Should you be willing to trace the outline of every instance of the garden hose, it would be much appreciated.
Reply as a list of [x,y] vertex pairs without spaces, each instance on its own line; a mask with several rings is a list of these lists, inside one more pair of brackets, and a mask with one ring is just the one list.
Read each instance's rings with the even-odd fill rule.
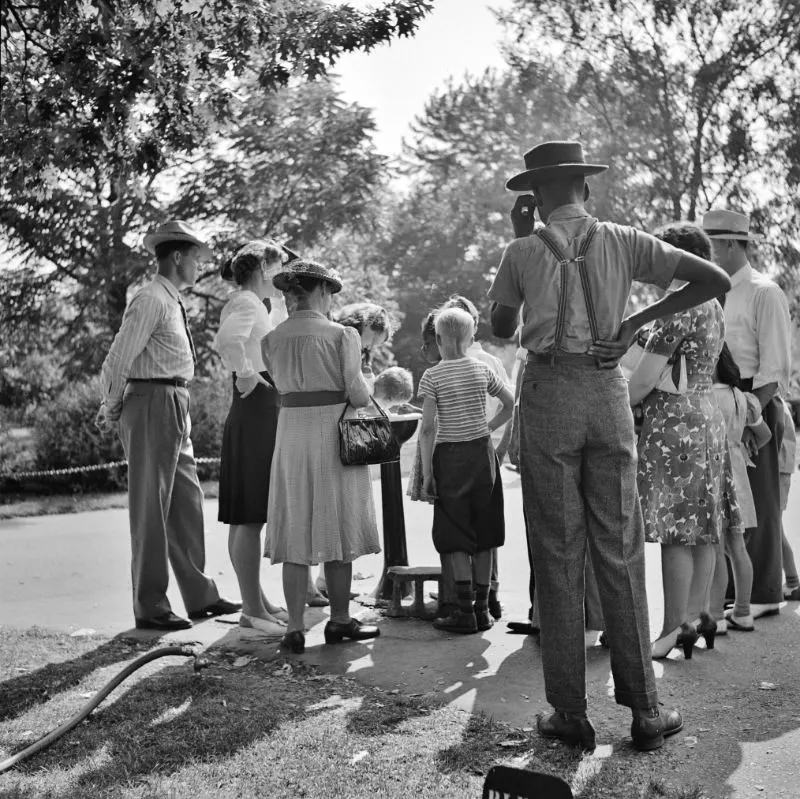
[[195,674],[210,664],[200,657],[200,649],[194,645],[185,644],[163,647],[149,652],[134,660],[94,695],[88,703],[61,725],[29,746],[0,763],[0,775],[37,753],[45,749],[88,717],[93,710],[122,682],[133,673],[147,663],[159,658],[169,656],[178,656],[193,657]]

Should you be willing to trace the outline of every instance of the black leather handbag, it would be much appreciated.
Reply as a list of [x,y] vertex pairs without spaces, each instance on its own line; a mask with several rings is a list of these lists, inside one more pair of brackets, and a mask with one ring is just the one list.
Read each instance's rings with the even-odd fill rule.
[[340,459],[344,465],[368,465],[384,463],[398,460],[400,455],[400,446],[393,432],[391,422],[382,407],[372,398],[372,402],[379,412],[379,416],[367,416],[357,415],[345,419],[348,408],[352,407],[348,401],[339,419],[340,449]]

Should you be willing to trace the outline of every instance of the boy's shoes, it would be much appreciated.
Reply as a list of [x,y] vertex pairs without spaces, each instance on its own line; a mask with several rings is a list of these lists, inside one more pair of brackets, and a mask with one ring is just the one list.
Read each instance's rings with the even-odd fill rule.
[[497,590],[490,589],[488,596],[488,610],[493,619],[498,620],[502,618],[502,607],[497,595]]
[[582,750],[591,751],[595,750],[595,730],[586,715],[575,715],[565,712],[557,711],[546,717],[538,717],[537,727],[540,734],[545,737],[559,739],[572,746],[581,746]]
[[464,612],[455,608],[447,617],[438,618],[433,621],[433,626],[438,629],[445,631],[461,634],[473,634],[478,632],[478,622],[474,612]]
[[789,601],[800,601],[800,587],[798,587],[791,589],[788,585],[784,584],[783,589],[783,594],[784,600]]

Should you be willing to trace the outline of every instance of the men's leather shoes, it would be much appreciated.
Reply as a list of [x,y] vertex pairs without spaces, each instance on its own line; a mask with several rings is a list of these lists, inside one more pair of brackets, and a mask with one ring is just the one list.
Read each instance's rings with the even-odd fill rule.
[[537,727],[540,734],[546,737],[559,739],[572,746],[580,746],[587,751],[593,751],[595,747],[595,730],[589,719],[584,715],[576,715],[560,711],[556,711],[549,716],[538,718]]
[[344,638],[348,638],[352,640],[364,640],[380,636],[380,629],[374,625],[365,625],[355,619],[351,619],[348,623],[344,623],[329,621],[324,628],[324,637],[326,644],[331,644],[341,642]]
[[652,708],[648,715],[635,714],[631,726],[631,735],[635,748],[641,751],[650,751],[660,748],[664,743],[664,738],[679,732],[683,727],[683,721],[681,715],[677,710],[661,711],[657,708]]
[[519,622],[511,621],[506,625],[510,633],[532,635],[537,634],[540,632],[539,628],[530,622]]
[[178,616],[171,611],[154,617],[144,618],[135,618],[135,625],[137,629],[176,630],[188,629],[192,627],[192,623],[188,620]]
[[238,612],[242,609],[242,602],[232,602],[228,600],[220,598],[219,600],[196,611],[189,612],[189,618],[195,620],[230,614]]

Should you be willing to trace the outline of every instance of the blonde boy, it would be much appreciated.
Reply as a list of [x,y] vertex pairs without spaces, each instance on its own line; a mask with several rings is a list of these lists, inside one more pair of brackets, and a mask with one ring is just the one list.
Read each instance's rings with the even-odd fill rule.
[[[496,459],[490,433],[507,422],[512,415],[514,400],[511,391],[487,365],[468,356],[466,352],[473,340],[474,326],[470,315],[457,307],[441,311],[435,319],[436,339],[443,360],[423,373],[418,393],[424,400],[420,438],[424,491],[436,497],[434,505],[433,539],[435,547],[454,574],[458,608],[448,616],[433,622],[437,628],[460,633],[472,633],[490,628],[493,622],[487,608],[493,548],[503,545],[505,535],[502,486],[496,467]],[[502,401],[502,408],[487,422],[486,393]]]

